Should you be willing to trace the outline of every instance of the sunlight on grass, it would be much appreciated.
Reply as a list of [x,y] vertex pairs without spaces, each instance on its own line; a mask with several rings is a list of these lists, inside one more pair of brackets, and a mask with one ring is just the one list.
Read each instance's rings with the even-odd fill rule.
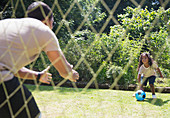
[[117,90],[99,89],[88,89],[85,91],[81,91],[84,89],[77,89],[80,91],[77,91],[73,88],[62,88],[64,87],[57,88],[53,88],[49,86],[41,86],[40,85],[39,90],[35,89],[37,87],[28,85],[26,86],[32,91],[35,98],[42,113],[42,118],[62,118],[60,117],[69,118],[87,118],[85,117],[92,118],[110,118],[117,117],[126,118],[137,117],[141,118],[145,117],[154,118],[158,117],[161,118],[169,118],[170,116],[170,94],[156,93],[158,98],[158,99],[154,100],[150,98],[152,97],[150,92],[146,92],[146,98],[145,100],[140,102],[138,101],[134,98],[132,96],[134,92],[132,91],[121,91]]

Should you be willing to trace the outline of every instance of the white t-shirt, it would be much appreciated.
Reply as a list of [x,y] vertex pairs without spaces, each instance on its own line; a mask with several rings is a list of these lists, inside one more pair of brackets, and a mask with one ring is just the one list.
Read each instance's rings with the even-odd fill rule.
[[0,20],[0,81],[3,80],[8,80],[12,78],[14,74],[18,72],[21,68],[27,65],[36,60],[41,52],[43,51],[47,52],[48,51],[57,50],[61,51],[57,38],[51,29],[40,21],[36,19],[30,18],[23,18],[21,19],[10,19]]
[[157,76],[156,75],[156,71],[155,71],[158,67],[158,66],[154,61],[151,67],[150,65],[147,69],[144,65],[144,63],[139,69],[138,75],[139,74],[143,74],[144,77],[149,77],[153,75]]

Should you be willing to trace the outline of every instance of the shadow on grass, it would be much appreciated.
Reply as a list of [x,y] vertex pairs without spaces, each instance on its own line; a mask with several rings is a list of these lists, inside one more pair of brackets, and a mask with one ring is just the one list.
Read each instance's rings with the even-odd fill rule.
[[82,88],[78,88],[66,87],[60,87],[46,86],[41,86],[43,85],[39,86],[25,84],[26,87],[32,92],[36,90],[41,91],[52,91],[56,90],[60,93],[64,94],[77,92],[81,92],[83,93],[81,94],[86,94],[88,92],[95,91],[91,89],[88,89],[83,92],[82,92],[83,90]]
[[149,98],[147,98],[143,101],[146,102],[147,102],[153,105],[159,106],[163,106],[163,105],[168,103],[170,100],[170,99],[165,101],[163,101],[163,100],[159,98],[155,99]]
[[26,84],[23,84],[31,91],[36,91],[34,90],[45,91],[51,91],[55,89],[51,86],[38,86]]

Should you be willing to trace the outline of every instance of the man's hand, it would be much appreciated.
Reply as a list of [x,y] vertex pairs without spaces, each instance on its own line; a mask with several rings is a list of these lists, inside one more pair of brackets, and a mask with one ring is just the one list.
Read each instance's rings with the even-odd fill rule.
[[76,71],[72,69],[71,75],[70,73],[69,75],[71,76],[68,76],[68,79],[71,81],[76,82],[79,78],[79,73]]
[[48,67],[39,73],[41,75],[39,81],[43,83],[50,84],[52,77],[51,78],[52,74],[47,71],[51,68],[50,67],[49,65]]
[[51,62],[58,72],[59,72],[60,76],[66,79],[70,79],[68,80],[75,82],[79,79],[79,75],[77,71],[76,73],[76,71],[72,69],[73,67],[74,66],[67,62],[67,61],[62,51],[48,51],[47,54],[48,57]]

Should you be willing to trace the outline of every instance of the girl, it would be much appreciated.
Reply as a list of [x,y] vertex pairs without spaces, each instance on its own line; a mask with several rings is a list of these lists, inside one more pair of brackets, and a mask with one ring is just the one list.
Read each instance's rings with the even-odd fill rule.
[[[138,78],[139,86],[141,90],[145,90],[143,88],[143,86],[146,86],[148,81],[149,81],[149,83],[151,90],[152,94],[152,98],[156,98],[154,84],[156,77],[156,69],[159,73],[161,78],[162,77],[163,79],[163,76],[158,66],[154,60],[152,59],[148,53],[145,52],[141,54],[139,61],[138,70],[137,68],[138,73],[138,77],[136,78]],[[141,76],[142,74],[142,79],[144,80],[141,80]]]

